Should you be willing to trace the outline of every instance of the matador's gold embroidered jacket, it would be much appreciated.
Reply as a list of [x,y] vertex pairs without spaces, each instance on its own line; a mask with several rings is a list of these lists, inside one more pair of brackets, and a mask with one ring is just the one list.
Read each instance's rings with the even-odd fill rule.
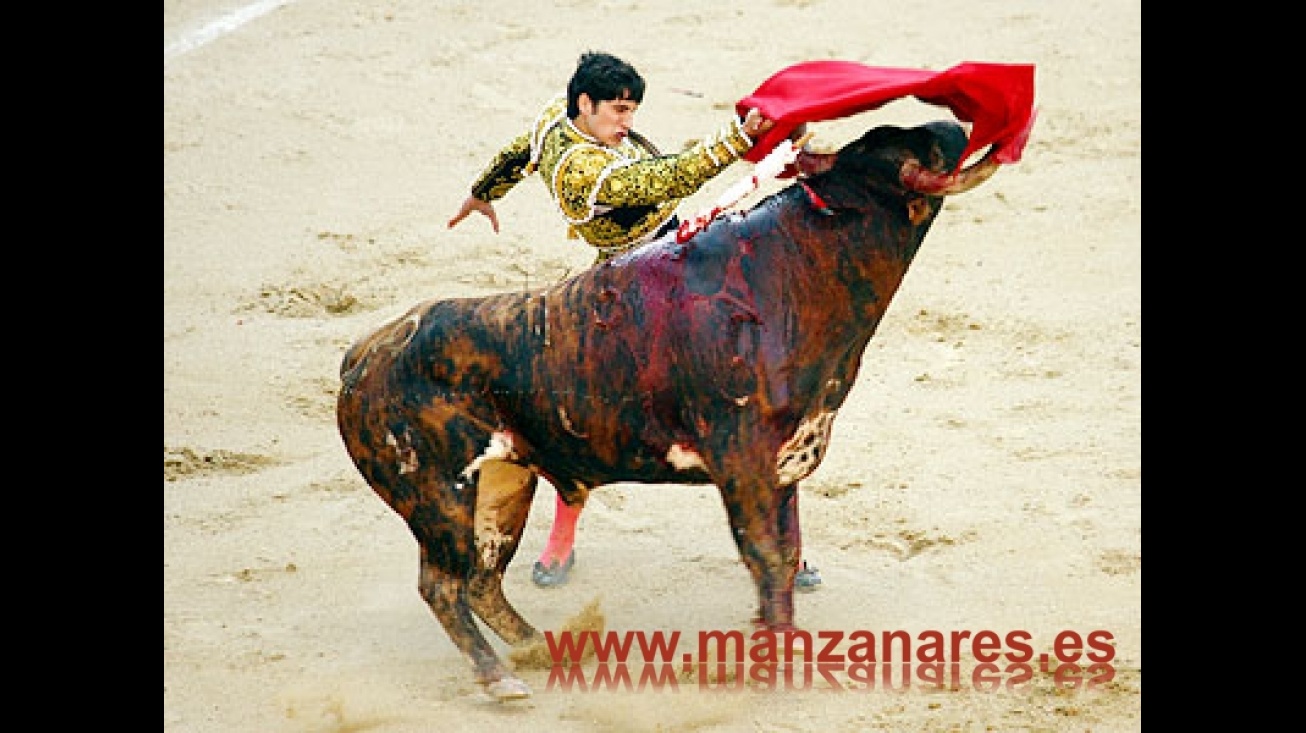
[[598,262],[650,240],[674,214],[678,204],[750,149],[753,143],[737,118],[679,154],[664,155],[640,135],[633,133],[617,147],[608,147],[577,129],[566,116],[566,96],[560,95],[549,101],[530,129],[514,139],[498,153],[472,185],[472,195],[489,203],[500,199],[519,182],[537,169],[568,224],[587,242],[599,249]]

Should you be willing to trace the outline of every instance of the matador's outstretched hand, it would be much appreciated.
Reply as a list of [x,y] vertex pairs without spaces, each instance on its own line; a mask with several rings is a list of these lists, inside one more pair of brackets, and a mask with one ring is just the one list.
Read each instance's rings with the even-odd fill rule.
[[473,212],[479,212],[488,218],[494,233],[499,233],[499,225],[496,211],[491,203],[469,195],[464,201],[455,215],[448,221],[447,228],[452,228],[463,220]]

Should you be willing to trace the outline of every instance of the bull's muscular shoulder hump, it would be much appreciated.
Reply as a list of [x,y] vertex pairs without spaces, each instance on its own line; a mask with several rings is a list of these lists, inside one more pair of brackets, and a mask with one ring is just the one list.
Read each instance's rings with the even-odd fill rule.
[[585,222],[592,218],[595,196],[605,170],[620,158],[616,151],[588,143],[580,143],[573,146],[564,153],[557,165],[550,183],[554,199],[566,217],[574,224]]

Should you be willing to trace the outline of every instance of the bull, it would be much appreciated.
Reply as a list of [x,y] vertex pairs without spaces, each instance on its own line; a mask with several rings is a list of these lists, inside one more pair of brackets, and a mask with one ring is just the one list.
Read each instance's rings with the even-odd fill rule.
[[546,288],[471,298],[426,300],[356,341],[343,357],[337,415],[339,432],[352,461],[371,488],[405,521],[420,546],[419,592],[490,696],[503,700],[530,696],[530,688],[502,661],[475,623],[477,618],[510,645],[532,642],[541,636],[504,595],[501,579],[518,549],[539,477],[544,476],[570,505],[583,504],[592,489],[615,482],[713,484],[718,488],[738,551],[757,588],[759,625],[776,632],[794,628],[793,584],[800,555],[799,482],[816,470],[826,452],[834,418],[854,383],[866,348],[947,196],[969,191],[999,167],[992,153],[963,168],[966,131],[952,120],[911,127],[877,126],[833,154],[802,153],[800,177],[747,210],[719,217],[690,239],[668,235]]

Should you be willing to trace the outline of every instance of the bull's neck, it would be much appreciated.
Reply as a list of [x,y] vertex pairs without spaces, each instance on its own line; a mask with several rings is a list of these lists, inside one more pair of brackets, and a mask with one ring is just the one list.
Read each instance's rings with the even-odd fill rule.
[[933,216],[916,225],[906,216],[907,204],[900,200],[893,200],[887,195],[874,197],[868,210],[856,210],[820,207],[821,199],[814,199],[801,186],[795,185],[777,194],[775,201],[764,210],[761,205],[755,211],[759,216],[755,228],[771,226],[784,229],[787,237],[793,240],[797,248],[823,269],[857,266],[863,269],[877,269],[885,267],[887,263],[898,263],[904,272],[914,259],[933,220]]
[[823,298],[823,293],[841,302],[845,298],[852,311],[877,322],[900,285],[917,253],[931,222],[915,225],[902,213],[885,202],[877,202],[869,211],[833,210],[827,213],[815,207],[802,187],[794,185],[755,208],[748,224],[749,231],[774,231],[772,246],[755,248],[760,252],[782,249],[790,251],[782,259],[766,263],[766,267],[781,270],[792,287],[810,292],[812,297]]

